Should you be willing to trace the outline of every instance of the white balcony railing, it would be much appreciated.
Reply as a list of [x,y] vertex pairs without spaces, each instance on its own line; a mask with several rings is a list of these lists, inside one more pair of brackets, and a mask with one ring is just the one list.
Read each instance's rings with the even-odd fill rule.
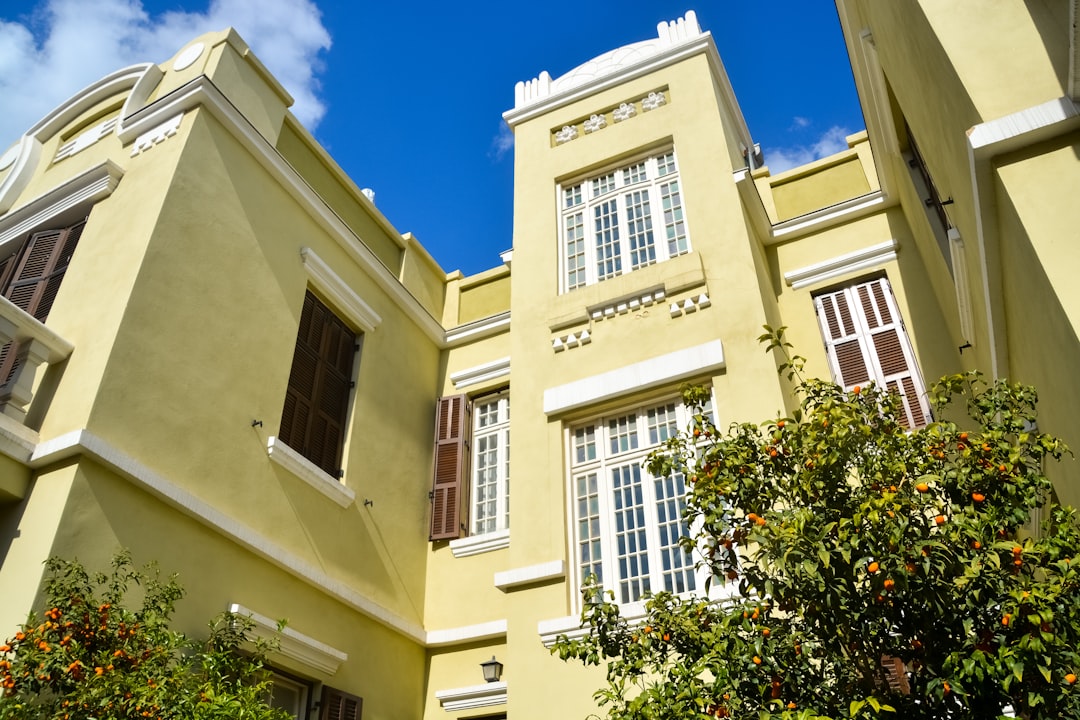
[[69,357],[73,349],[73,345],[7,299],[0,296],[0,348],[10,342],[15,342],[8,352],[16,352],[19,361],[9,377],[0,379],[0,412],[23,423],[32,401],[35,381],[38,371],[43,365],[60,363]]

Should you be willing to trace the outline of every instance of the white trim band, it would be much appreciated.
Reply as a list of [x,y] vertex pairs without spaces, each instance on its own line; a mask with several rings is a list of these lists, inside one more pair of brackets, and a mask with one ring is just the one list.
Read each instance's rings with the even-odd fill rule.
[[478,340],[509,330],[511,316],[509,310],[498,314],[449,329],[445,333],[445,343],[449,348],[465,342]]
[[107,160],[66,181],[4,216],[0,221],[0,246],[12,239],[25,236],[58,215],[83,203],[93,204],[110,195],[117,187],[125,172],[123,168],[111,161]]
[[543,411],[549,416],[627,394],[687,379],[694,376],[714,374],[726,366],[721,340],[714,340],[703,344],[665,354],[603,373],[547,389],[543,397]]
[[888,262],[894,261],[897,256],[898,242],[895,238],[878,244],[838,256],[825,261],[784,273],[785,282],[796,290],[847,274],[874,267],[878,267]]
[[494,573],[494,585],[505,592],[509,589],[549,580],[564,578],[566,573],[564,559],[552,561]]

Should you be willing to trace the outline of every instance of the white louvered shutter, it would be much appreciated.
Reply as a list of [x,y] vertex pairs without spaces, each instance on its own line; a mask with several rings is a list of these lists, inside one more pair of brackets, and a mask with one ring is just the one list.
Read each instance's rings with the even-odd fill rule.
[[815,305],[835,382],[847,389],[872,381],[901,396],[904,424],[910,428],[924,426],[929,418],[924,388],[904,325],[887,279],[879,278],[815,297]]

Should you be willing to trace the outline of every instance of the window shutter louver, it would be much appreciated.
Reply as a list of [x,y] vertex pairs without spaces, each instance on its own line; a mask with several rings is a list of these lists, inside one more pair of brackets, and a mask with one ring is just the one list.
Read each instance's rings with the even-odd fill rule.
[[362,698],[324,685],[320,707],[319,720],[361,720],[362,714]]
[[305,295],[278,437],[332,476],[338,477],[340,473],[352,369],[357,343],[357,336],[309,291]]
[[901,422],[908,428],[924,426],[929,417],[920,376],[917,371],[913,353],[887,279],[880,278],[814,297],[830,363],[837,383],[848,389],[872,380],[900,396],[902,408]]
[[[84,220],[71,227],[34,233],[15,254],[0,262],[0,294],[42,323],[46,321],[86,222]],[[10,341],[0,348],[0,377],[5,385],[18,367],[20,360],[19,346]]]
[[432,509],[430,541],[461,538],[461,508],[465,499],[463,495],[467,476],[468,435],[471,424],[471,403],[466,395],[440,398],[437,406],[434,475],[432,494]]

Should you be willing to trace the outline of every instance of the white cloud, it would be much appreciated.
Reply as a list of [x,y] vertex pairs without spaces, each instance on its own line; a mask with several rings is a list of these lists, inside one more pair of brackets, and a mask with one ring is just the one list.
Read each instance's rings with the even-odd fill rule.
[[851,132],[845,128],[833,126],[810,145],[784,147],[772,149],[765,148],[765,161],[769,168],[771,173],[775,174],[845,150],[848,146],[845,137]]
[[330,47],[331,39],[313,0],[212,0],[204,12],[171,11],[152,18],[145,11],[140,0],[47,0],[35,10],[34,20],[27,24],[0,19],[0,95],[5,109],[0,114],[0,149],[7,146],[46,114],[86,86],[114,70],[140,62],[163,62],[173,56],[187,41],[204,32],[234,26],[255,53],[296,99],[292,110],[307,127],[314,127],[325,113],[317,77],[322,68],[320,53]]
[[488,157],[493,157],[496,161],[500,161],[503,157],[513,149],[515,140],[513,132],[506,123],[500,122],[499,129],[491,144],[491,151]]
[[811,124],[811,120],[807,118],[799,116],[794,116],[792,128],[806,128]]

